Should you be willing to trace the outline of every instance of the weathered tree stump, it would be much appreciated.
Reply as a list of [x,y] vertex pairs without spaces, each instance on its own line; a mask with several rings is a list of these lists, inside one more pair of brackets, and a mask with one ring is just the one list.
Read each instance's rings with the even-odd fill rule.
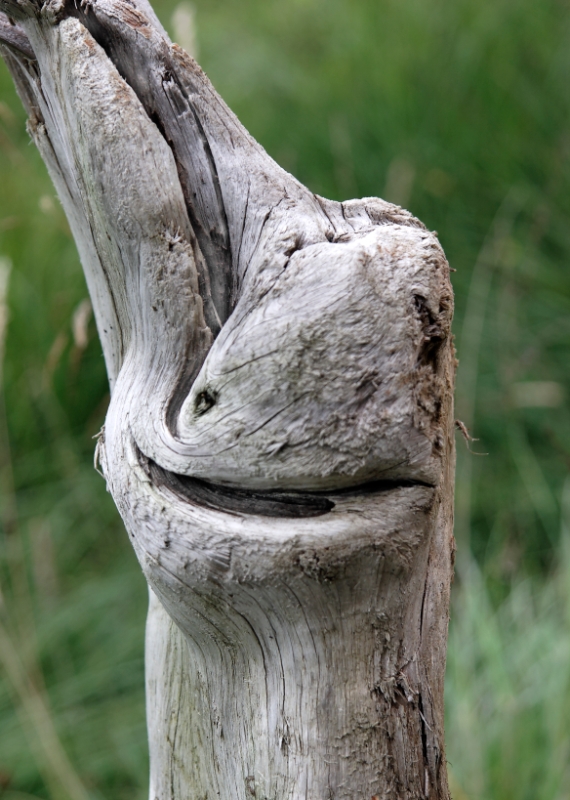
[[450,334],[452,295],[447,262],[434,234],[406,211],[375,198],[338,203],[320,199],[281,169],[245,131],[192,59],[171,42],[145,0],[88,0],[79,7],[64,0],[0,0],[2,50],[29,115],[29,130],[48,167],[76,239],[92,299],[113,393],[97,456],[152,591],[147,640],[147,697],[151,759],[151,800],[405,800],[448,800],[443,728],[443,685],[453,547],[452,527],[454,354]]

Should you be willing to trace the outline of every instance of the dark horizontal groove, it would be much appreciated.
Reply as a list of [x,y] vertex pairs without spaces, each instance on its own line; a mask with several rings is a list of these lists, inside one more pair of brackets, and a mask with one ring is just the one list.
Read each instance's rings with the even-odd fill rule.
[[329,492],[314,492],[274,490],[256,490],[240,489],[211,483],[192,477],[180,475],[166,470],[140,453],[141,462],[153,484],[158,487],[165,487],[195,505],[218,511],[281,518],[304,518],[321,516],[330,512],[335,506],[335,499],[366,496],[418,485],[433,487],[429,484],[413,480],[379,480],[348,488]]
[[433,484],[423,481],[415,479],[380,479],[329,492],[325,492],[327,496],[339,497],[356,497],[384,493],[400,488],[407,488],[417,486],[421,486],[429,488],[435,488]]
[[302,492],[270,491],[256,491],[234,488],[211,483],[167,471],[148,458],[145,467],[154,486],[168,488],[185,499],[196,505],[219,511],[272,517],[297,518],[321,516],[334,508],[335,503],[326,497]]

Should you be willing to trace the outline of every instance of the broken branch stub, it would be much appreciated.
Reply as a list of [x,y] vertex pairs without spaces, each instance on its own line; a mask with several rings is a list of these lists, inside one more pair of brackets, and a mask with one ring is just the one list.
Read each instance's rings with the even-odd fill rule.
[[454,360],[450,331],[452,300],[448,265],[435,236],[406,211],[375,198],[338,203],[317,197],[274,163],[226,107],[196,63],[170,40],[145,0],[91,0],[77,9],[74,3],[0,0],[2,50],[30,116],[29,129],[45,160],[67,214],[85,270],[112,387],[112,398],[98,452],[105,476],[152,591],[147,640],[147,697],[151,759],[151,800],[238,799],[448,798],[443,735],[443,683],[452,556],[453,390]]

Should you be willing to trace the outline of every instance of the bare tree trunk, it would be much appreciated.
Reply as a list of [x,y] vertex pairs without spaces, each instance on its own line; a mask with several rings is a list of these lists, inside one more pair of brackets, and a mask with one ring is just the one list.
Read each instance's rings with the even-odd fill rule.
[[73,230],[90,289],[112,388],[112,400],[96,452],[151,589],[147,642],[147,697],[151,759],[151,800],[329,800],[448,799],[443,732],[443,684],[452,558],[452,400],[454,357],[450,334],[452,299],[448,266],[435,235],[404,210],[374,198],[338,203],[315,196],[275,164],[228,110],[195,62],[170,41],[145,0],[88,0],[79,7],[65,0],[0,0],[2,50],[30,116],[29,128],[51,174]]

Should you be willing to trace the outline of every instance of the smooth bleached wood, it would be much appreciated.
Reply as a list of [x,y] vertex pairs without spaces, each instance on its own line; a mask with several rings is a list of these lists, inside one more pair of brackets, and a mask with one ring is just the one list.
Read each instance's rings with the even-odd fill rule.
[[443,684],[452,559],[453,424],[452,397],[455,364],[450,329],[453,302],[447,263],[436,237],[406,211],[374,197],[340,203],[317,197],[272,161],[227,108],[196,63],[170,40],[144,0],[92,0],[86,4],[0,0],[0,7],[17,25],[0,20],[2,49],[30,118],[29,129],[43,156],[70,221],[87,279],[112,387],[111,402],[96,454],[151,589],[146,641],[148,722],[151,757],[150,800],[448,800],[443,730]]

